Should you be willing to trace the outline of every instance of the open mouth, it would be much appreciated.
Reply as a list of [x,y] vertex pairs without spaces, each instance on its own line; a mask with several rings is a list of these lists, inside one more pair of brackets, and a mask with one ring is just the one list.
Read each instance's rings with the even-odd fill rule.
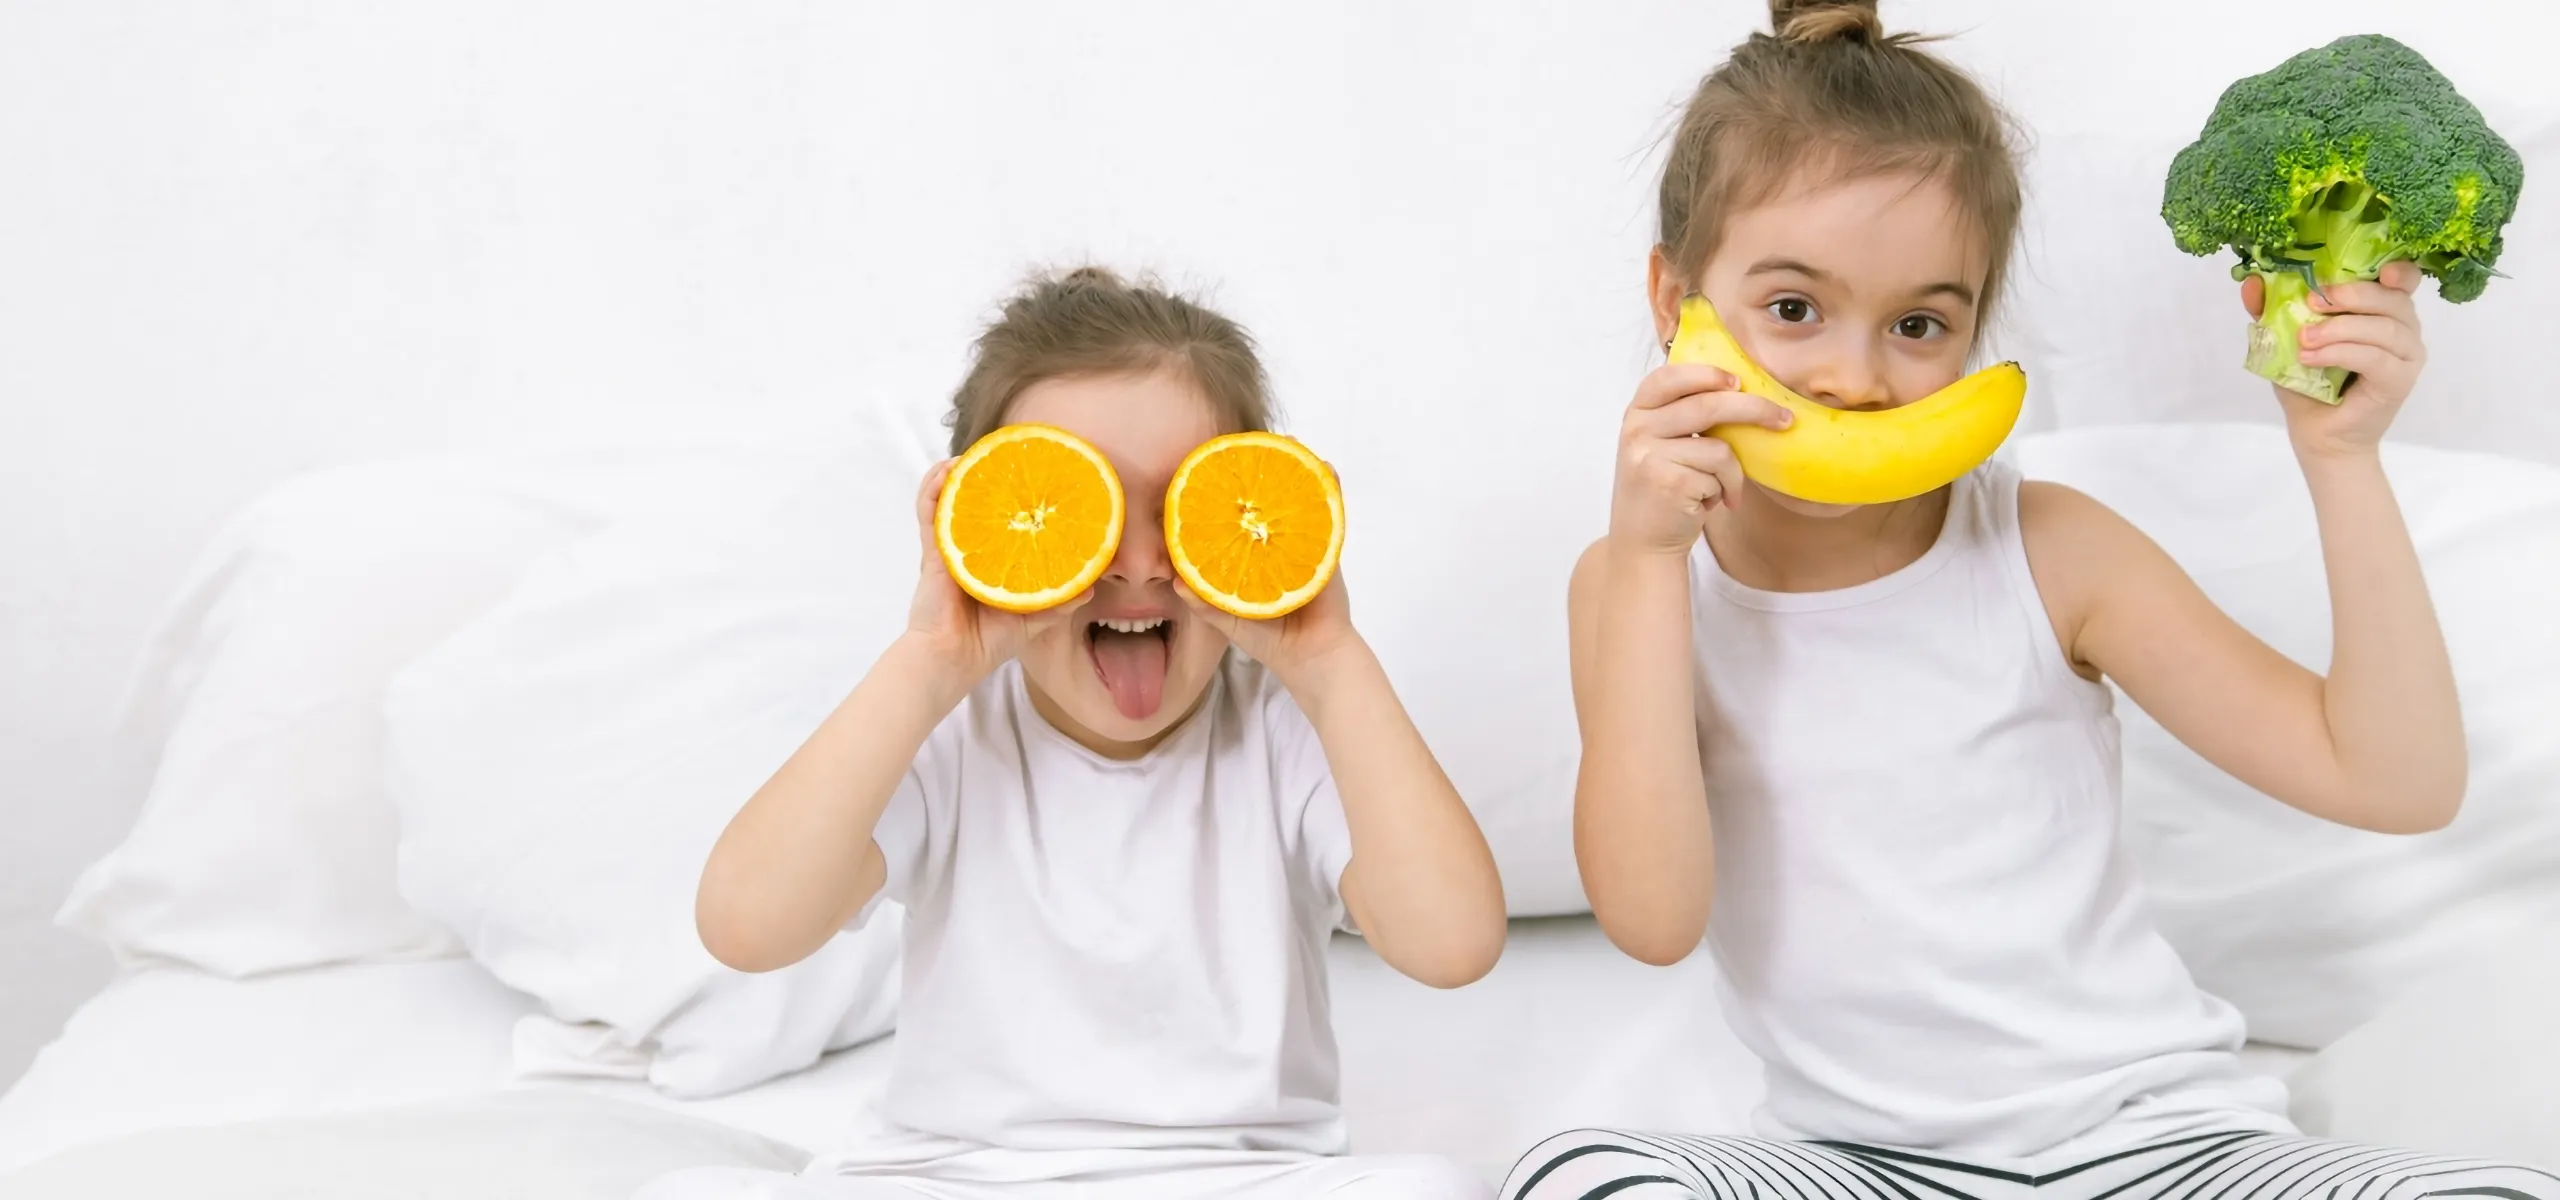
[[1157,617],[1129,619],[1105,619],[1088,622],[1084,628],[1089,653],[1098,677],[1122,715],[1135,721],[1154,715],[1161,703],[1172,641],[1177,634],[1178,621]]

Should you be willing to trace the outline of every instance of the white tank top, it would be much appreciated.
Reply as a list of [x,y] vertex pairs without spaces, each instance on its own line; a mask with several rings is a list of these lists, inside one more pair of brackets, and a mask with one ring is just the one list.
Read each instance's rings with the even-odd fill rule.
[[2118,837],[2120,748],[2110,689],[2071,670],[2030,575],[2017,519],[2017,473],[1996,460],[1956,482],[1940,538],[1916,563],[1865,585],[1811,594],[1750,589],[1723,573],[1703,539],[1691,559],[1701,749],[1714,832],[1716,878],[1708,944],[1722,971],[1727,1020],[1766,1064],[1763,1134],[1932,1150],[1988,1163],[2057,1161],[2200,1127],[2290,1130],[2282,1085],[2242,1070],[2243,1020],[2232,1006],[2202,991],[2149,918]]

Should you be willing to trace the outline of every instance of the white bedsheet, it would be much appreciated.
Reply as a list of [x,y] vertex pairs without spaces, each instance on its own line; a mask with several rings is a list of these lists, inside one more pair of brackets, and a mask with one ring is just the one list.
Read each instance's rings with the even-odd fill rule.
[[[241,982],[170,968],[134,972],[85,1005],[0,1103],[0,1174],[77,1146],[155,1128],[342,1112],[526,1086],[573,1087],[628,1098],[749,1130],[823,1155],[842,1143],[855,1113],[879,1089],[895,1046],[883,1041],[831,1056],[810,1070],[716,1100],[678,1102],[631,1081],[522,1081],[510,1057],[512,1030],[530,1003],[463,958],[424,962],[334,967]],[[1480,984],[1444,993],[1402,979],[1353,938],[1338,939],[1332,955],[1346,1106],[1357,1150],[1447,1153],[1495,1176],[1537,1138],[1575,1124],[1631,1125],[1705,1132],[1741,1131],[1760,1090],[1758,1066],[1715,1018],[1712,969],[1703,954],[1673,968],[1649,968],[1616,952],[1587,917],[1517,922],[1502,964]],[[2290,1068],[2298,1053],[2252,1049],[2252,1059],[2270,1071]]]

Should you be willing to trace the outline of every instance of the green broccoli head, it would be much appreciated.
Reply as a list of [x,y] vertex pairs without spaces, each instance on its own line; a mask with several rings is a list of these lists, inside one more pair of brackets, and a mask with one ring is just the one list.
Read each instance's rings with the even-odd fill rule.
[[2437,281],[2440,296],[2457,304],[2479,297],[2491,278],[2522,183],[2522,159],[2418,52],[2386,36],[2357,34],[2296,55],[2268,71],[2239,80],[2225,90],[2198,138],[2175,157],[2167,177],[2162,213],[2182,251],[2197,255],[2236,250],[2235,279],[2256,273],[2266,278],[2266,307],[2251,336],[2249,369],[2295,390],[2335,404],[2347,373],[2301,366],[2296,359],[2298,328],[2319,319],[2305,298],[2326,284],[2375,277],[2387,262],[2408,259]]

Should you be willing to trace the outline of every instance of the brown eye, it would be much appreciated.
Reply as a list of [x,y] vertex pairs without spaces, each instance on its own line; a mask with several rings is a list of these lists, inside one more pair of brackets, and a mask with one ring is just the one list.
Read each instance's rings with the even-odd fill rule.
[[1787,323],[1801,323],[1810,319],[1813,313],[1808,302],[1799,298],[1787,298],[1773,302],[1769,307],[1770,311],[1780,320]]
[[1916,314],[1901,319],[1895,326],[1895,331],[1898,335],[1916,340],[1924,340],[1932,337],[1944,329],[1944,323],[1934,317]]

